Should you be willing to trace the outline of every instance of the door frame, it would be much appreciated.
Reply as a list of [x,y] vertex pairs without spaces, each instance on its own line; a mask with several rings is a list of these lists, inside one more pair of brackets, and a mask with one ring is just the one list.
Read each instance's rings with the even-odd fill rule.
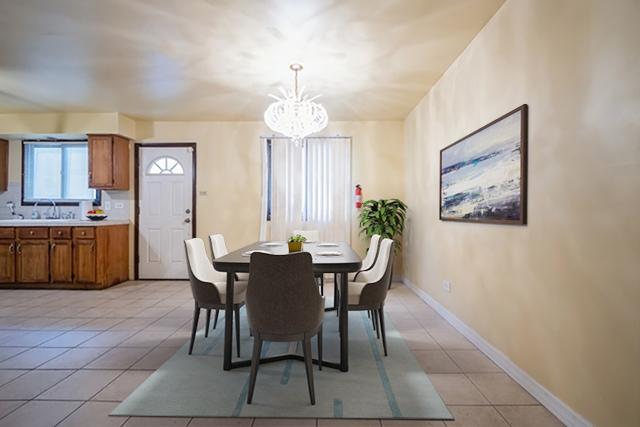
[[[192,148],[192,238],[196,237],[197,224],[196,219],[196,199],[197,201],[196,192],[197,174],[196,170],[197,160],[197,146],[196,142],[190,143],[135,143],[134,146],[134,236],[134,280],[139,280],[139,228],[140,206],[140,150],[143,148],[178,148],[183,147]],[[167,278],[165,279],[152,279],[155,280],[178,280]]]

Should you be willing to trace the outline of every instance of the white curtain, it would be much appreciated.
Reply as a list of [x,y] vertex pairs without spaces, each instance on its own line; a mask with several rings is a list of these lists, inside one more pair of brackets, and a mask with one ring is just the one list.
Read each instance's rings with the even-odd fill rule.
[[[263,141],[263,223],[261,229],[261,239],[284,240],[296,229],[318,230],[322,241],[343,241],[350,242],[351,229],[351,139],[342,137],[308,138],[296,145],[286,138],[272,138]],[[270,221],[266,220],[270,201]],[[270,155],[267,146],[270,142]]]

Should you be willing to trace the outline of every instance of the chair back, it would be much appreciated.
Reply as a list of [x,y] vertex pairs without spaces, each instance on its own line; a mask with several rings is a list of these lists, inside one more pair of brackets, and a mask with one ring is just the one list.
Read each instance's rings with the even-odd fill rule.
[[306,243],[315,243],[320,241],[320,234],[318,230],[294,230],[292,235],[301,235],[306,238]]
[[369,248],[362,262],[361,271],[371,269],[375,263],[378,255],[379,249],[379,244],[381,236],[377,234],[373,234],[371,238]]
[[378,256],[375,265],[368,271],[361,272],[362,278],[359,277],[359,281],[363,281],[367,283],[360,296],[360,305],[376,306],[384,303],[391,283],[394,257],[393,248],[394,243],[392,239],[384,238],[381,243]]
[[228,251],[224,237],[222,234],[214,234],[209,236],[209,239],[213,258],[215,259],[220,258],[228,254]]
[[199,238],[185,240],[185,246],[189,279],[190,279],[191,288],[194,299],[198,305],[203,306],[214,304],[221,304],[221,299],[218,290],[213,282],[226,281],[226,275],[215,270],[207,255],[203,240]]
[[250,260],[249,282],[247,287],[246,302],[247,312],[250,326],[253,331],[263,335],[290,336],[298,334],[315,332],[322,322],[324,315],[323,301],[318,291],[312,268],[312,256],[306,252],[284,255],[273,255],[261,253],[252,253]]

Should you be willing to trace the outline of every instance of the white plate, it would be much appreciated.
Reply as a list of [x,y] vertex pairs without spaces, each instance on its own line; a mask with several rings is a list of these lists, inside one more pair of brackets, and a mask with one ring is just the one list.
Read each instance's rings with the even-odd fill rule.
[[328,242],[324,243],[320,243],[316,246],[321,247],[338,247],[339,245],[335,243],[331,243]]
[[285,243],[283,242],[266,242],[260,245],[266,247],[272,247],[281,246]]
[[340,256],[344,255],[340,252],[338,251],[321,251],[316,253],[318,254],[316,255],[323,256]]
[[253,253],[255,252],[260,253],[271,254],[271,252],[263,250],[251,250],[243,253],[242,256],[249,256]]

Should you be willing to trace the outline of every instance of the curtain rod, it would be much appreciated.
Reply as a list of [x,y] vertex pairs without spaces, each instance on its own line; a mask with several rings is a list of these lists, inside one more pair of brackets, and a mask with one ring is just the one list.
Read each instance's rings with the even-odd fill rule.
[[[310,137],[302,138],[303,140],[310,139],[352,139],[352,137],[350,136],[314,136]],[[290,140],[291,138],[286,137],[282,136],[260,136],[260,139],[285,139]]]

